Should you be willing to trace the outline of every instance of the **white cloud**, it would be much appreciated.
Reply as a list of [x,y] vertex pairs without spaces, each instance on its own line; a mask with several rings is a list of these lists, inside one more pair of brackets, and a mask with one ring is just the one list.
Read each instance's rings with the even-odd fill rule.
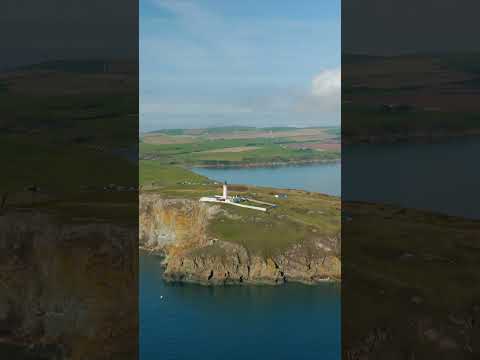
[[319,97],[324,97],[339,96],[341,92],[341,68],[336,68],[334,69],[327,69],[323,70],[313,78],[312,83],[312,95]]
[[335,113],[339,114],[341,105],[341,70],[339,66],[338,68],[326,69],[322,70],[312,79],[310,91],[311,92],[299,97],[294,109],[298,112],[307,113],[315,113],[319,114],[324,113]]

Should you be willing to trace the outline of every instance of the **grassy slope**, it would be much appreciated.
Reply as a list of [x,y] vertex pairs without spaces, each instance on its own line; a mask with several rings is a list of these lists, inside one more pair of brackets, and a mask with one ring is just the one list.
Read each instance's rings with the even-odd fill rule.
[[183,182],[194,183],[208,182],[208,179],[200,175],[198,175],[181,167],[162,164],[156,161],[142,160],[140,161],[139,182],[141,186],[174,186],[179,183]]
[[[351,337],[344,339],[347,346],[363,337],[374,328],[381,326],[392,329],[395,342],[417,341],[417,334],[410,324],[411,319],[434,319],[445,324],[433,323],[431,327],[442,328],[448,321],[448,315],[469,311],[469,305],[480,302],[480,291],[477,285],[480,281],[480,273],[475,270],[480,249],[478,242],[480,227],[478,222],[465,220],[413,210],[405,210],[382,205],[353,203],[343,203],[344,211],[348,212],[352,219],[344,229],[344,237],[349,239],[349,245],[343,247],[343,280],[342,291],[345,295],[344,312],[346,331]],[[423,303],[417,304],[412,301],[413,296],[421,298]],[[428,354],[428,343],[423,350]]]
[[[110,183],[129,185],[136,183],[135,170],[136,166],[125,159],[112,154],[113,150],[123,147],[137,146],[131,143],[131,134],[137,132],[137,119],[128,115],[136,113],[137,99],[134,89],[126,89],[124,93],[113,94],[107,91],[95,93],[95,85],[104,83],[103,77],[92,79],[86,73],[84,83],[92,87],[76,94],[68,94],[67,90],[60,89],[52,94],[31,93],[26,90],[16,90],[16,76],[7,77],[8,90],[0,93],[0,101],[3,105],[2,112],[0,139],[0,151],[7,156],[8,161],[3,164],[2,173],[13,175],[0,177],[0,188],[4,191],[16,191],[34,183],[45,188],[61,189],[65,188],[76,189],[81,185],[96,185],[103,186]],[[32,77],[32,85],[49,87],[50,82],[68,86],[69,73],[55,73],[37,81],[38,73],[26,74],[20,79]]]
[[247,249],[255,253],[259,253],[265,256],[269,256],[280,253],[293,245],[314,237],[332,237],[338,234],[340,227],[340,199],[318,194],[309,194],[299,191],[287,191],[288,199],[280,200],[275,198],[271,195],[279,190],[271,189],[249,188],[236,193],[243,195],[251,194],[254,198],[276,203],[279,207],[263,213],[231,206],[227,208],[229,213],[234,214],[234,218],[223,216],[212,223],[211,228],[212,233],[222,239],[241,244]]
[[[88,222],[97,221],[111,221],[120,218],[122,222],[135,218],[134,213],[138,213],[138,200],[136,192],[103,192],[103,187],[109,184],[135,186],[138,180],[138,165],[113,152],[119,149],[135,147],[137,143],[131,143],[133,133],[137,133],[138,119],[130,114],[137,113],[136,83],[131,75],[127,74],[119,76],[128,80],[121,89],[111,83],[111,75],[92,74],[98,70],[96,64],[80,62],[59,62],[25,68],[21,76],[15,73],[2,73],[2,90],[0,96],[2,107],[2,118],[0,122],[0,150],[5,160],[2,164],[2,175],[0,179],[0,194],[8,194],[5,208],[40,210],[56,214],[74,221],[86,218]],[[23,189],[34,184],[40,188],[40,194],[34,195]],[[93,187],[97,190],[82,191],[83,186]],[[50,72],[37,72],[38,68],[46,69]]]

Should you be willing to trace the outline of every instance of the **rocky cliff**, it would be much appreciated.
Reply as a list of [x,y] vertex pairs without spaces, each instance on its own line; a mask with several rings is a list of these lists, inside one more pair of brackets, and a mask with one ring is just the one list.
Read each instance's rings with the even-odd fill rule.
[[136,229],[124,228],[106,223],[59,223],[51,216],[32,212],[12,213],[0,217],[0,347],[5,358],[42,359],[131,359],[137,358],[138,306],[137,278],[138,274],[138,246]]
[[234,216],[226,207],[201,203],[195,200],[177,199],[165,199],[159,194],[142,194],[140,198],[140,246],[148,250],[164,253],[164,278],[169,281],[194,282],[213,285],[258,283],[279,284],[289,282],[315,283],[327,280],[339,280],[341,273],[338,245],[340,237],[328,237],[320,235],[307,238],[281,251],[267,255],[256,252],[240,243],[232,241],[227,237],[219,238],[210,231],[211,226],[219,217]]

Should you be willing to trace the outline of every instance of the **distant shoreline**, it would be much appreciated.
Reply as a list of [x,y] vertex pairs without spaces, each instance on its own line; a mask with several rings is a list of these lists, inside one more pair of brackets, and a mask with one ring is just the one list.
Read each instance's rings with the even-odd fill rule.
[[188,169],[199,168],[217,168],[221,169],[230,168],[269,168],[289,166],[304,165],[327,164],[333,164],[341,162],[341,157],[337,159],[328,160],[324,159],[301,160],[295,161],[277,162],[255,163],[233,164],[206,164],[190,165],[187,167]]

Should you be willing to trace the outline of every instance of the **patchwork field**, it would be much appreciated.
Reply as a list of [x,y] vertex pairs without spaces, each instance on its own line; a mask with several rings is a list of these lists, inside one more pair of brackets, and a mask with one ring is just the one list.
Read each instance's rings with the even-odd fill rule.
[[334,150],[338,151],[342,148],[340,143],[296,143],[294,144],[290,144],[286,145],[287,147],[295,149],[312,149],[321,151],[330,150]]
[[259,147],[251,146],[244,146],[242,147],[238,147],[226,148],[216,149],[204,151],[204,153],[232,153],[250,151],[259,149]]
[[[141,159],[158,161],[164,164],[173,164],[189,166],[207,166],[212,167],[235,166],[272,166],[293,163],[309,163],[338,161],[340,156],[339,128],[269,128],[235,127],[224,127],[222,128],[196,129],[174,129],[145,134],[141,137],[140,150]],[[323,151],[315,151],[319,148]]]

